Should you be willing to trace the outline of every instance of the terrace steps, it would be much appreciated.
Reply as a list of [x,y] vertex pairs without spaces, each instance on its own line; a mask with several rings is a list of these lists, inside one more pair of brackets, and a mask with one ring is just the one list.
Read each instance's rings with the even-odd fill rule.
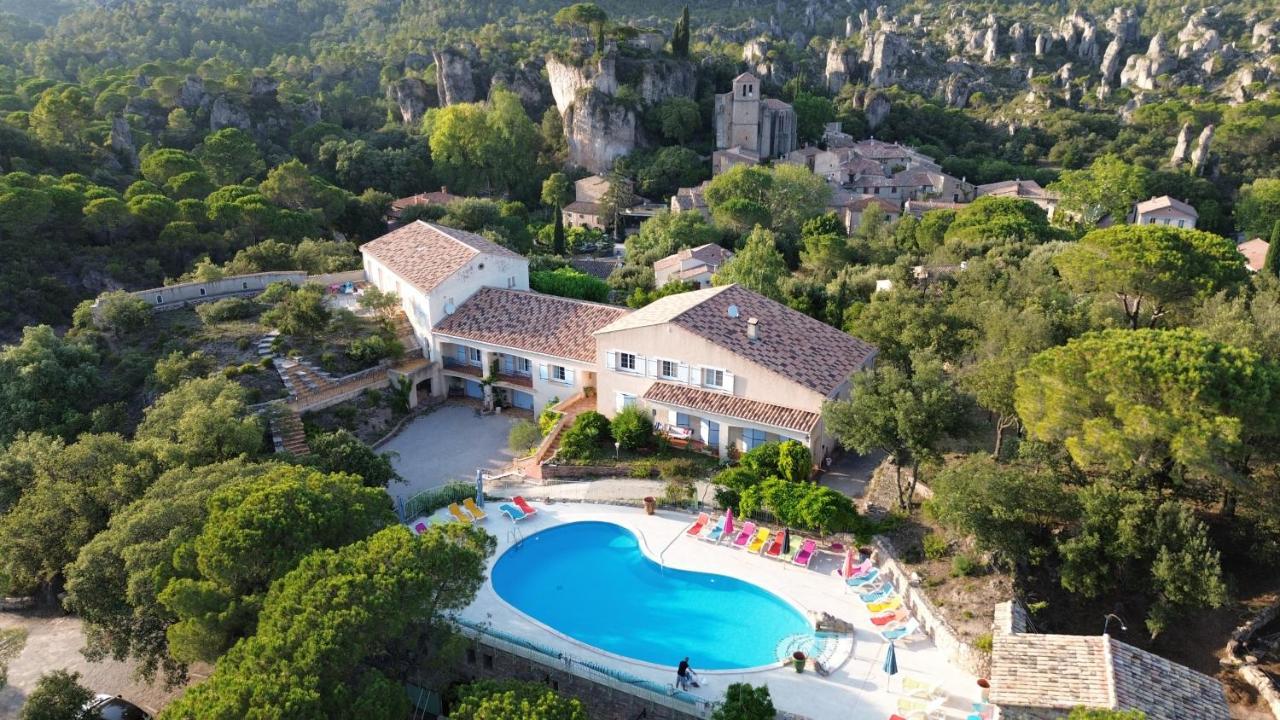
[[274,415],[269,423],[274,442],[276,452],[286,452],[296,455],[305,455],[310,453],[303,425],[299,414],[291,409]]

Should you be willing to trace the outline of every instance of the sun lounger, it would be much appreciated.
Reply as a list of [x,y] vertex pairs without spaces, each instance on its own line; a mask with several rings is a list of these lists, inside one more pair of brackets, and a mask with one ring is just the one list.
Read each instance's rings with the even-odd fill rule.
[[451,503],[448,507],[448,511],[454,518],[456,520],[465,524],[470,524],[473,522],[472,518],[461,509],[457,503]]
[[[874,565],[869,557],[862,561],[857,565],[853,567],[853,572],[846,580],[850,582],[860,576],[867,574],[875,569]],[[837,568],[837,575],[843,575],[843,568]]]
[[528,516],[517,507],[509,503],[502,503],[499,508],[511,521],[516,522],[524,519]]
[[876,581],[879,576],[879,570],[874,568],[865,574],[852,576],[846,580],[847,585],[854,587],[864,586]]
[[480,521],[485,519],[487,515],[483,509],[478,506],[472,498],[466,498],[463,504],[466,510],[474,517],[475,521]]
[[898,627],[881,631],[881,636],[888,641],[905,639],[915,634],[919,629],[918,621],[911,619]]
[[909,617],[905,610],[900,608],[895,610],[882,612],[871,617],[872,624],[878,627],[882,627],[889,626],[904,621]]
[[735,547],[744,547],[754,535],[756,531],[756,525],[752,522],[748,521],[734,539],[732,545]]
[[761,528],[746,548],[747,552],[754,554],[761,552],[767,542],[771,532],[766,528]]
[[903,697],[898,699],[898,713],[909,718],[932,718],[938,715],[946,701],[946,697],[927,700],[909,697]]
[[533,506],[521,496],[517,495],[513,499],[514,504],[527,516],[533,515],[537,513],[537,509]]
[[421,522],[417,522],[413,527],[414,532],[419,535],[425,533],[429,527],[425,523]]
[[803,542],[798,552],[792,561],[796,565],[807,568],[812,560],[815,553],[817,544],[815,540],[809,539]]
[[933,698],[939,695],[941,684],[935,680],[927,680],[909,675],[905,675],[902,680],[902,693],[910,697],[925,698]]
[[866,604],[867,609],[872,613],[876,613],[898,609],[901,605],[901,597],[894,595],[883,600]]
[[766,557],[777,559],[777,558],[781,557],[784,537],[783,533],[774,533],[772,541],[764,553]]
[[721,516],[715,524],[704,526],[703,531],[698,535],[698,539],[714,543],[718,543],[722,536],[726,523],[726,516]]
[[878,589],[868,593],[859,594],[860,600],[865,603],[874,603],[888,596],[894,592],[894,587],[890,584],[886,583]]
[[709,515],[705,512],[701,512],[694,523],[690,525],[686,532],[687,535],[698,536],[710,521]]

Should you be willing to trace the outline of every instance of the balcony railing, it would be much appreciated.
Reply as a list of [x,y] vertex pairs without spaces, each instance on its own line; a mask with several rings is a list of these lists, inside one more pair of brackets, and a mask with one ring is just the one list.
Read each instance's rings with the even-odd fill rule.
[[443,368],[447,371],[451,371],[479,378],[483,377],[483,372],[481,368],[468,362],[458,360],[456,357],[446,356],[443,362]]

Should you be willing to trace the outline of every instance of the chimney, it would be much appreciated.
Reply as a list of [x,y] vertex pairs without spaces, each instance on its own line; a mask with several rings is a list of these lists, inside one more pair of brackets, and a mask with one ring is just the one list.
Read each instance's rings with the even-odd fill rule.
[[758,319],[754,317],[748,319],[747,324],[747,336],[749,340],[754,341],[758,339]]

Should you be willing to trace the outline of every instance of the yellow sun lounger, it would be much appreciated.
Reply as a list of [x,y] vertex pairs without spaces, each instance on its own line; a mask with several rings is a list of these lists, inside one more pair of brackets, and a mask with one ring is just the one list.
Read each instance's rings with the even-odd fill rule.
[[465,524],[470,524],[473,522],[472,518],[468,515],[459,507],[457,503],[452,503],[448,506],[448,510],[454,519]]
[[763,548],[771,534],[769,530],[765,528],[761,528],[746,548],[747,552],[754,554],[759,553]]
[[874,603],[867,604],[867,609],[873,613],[877,613],[897,609],[901,604],[900,596],[894,595],[889,597]]
[[466,511],[472,515],[475,521],[480,521],[485,519],[487,515],[483,509],[478,506],[472,498],[466,498],[463,503]]
[[934,698],[940,694],[941,687],[939,682],[932,680],[928,680],[907,675],[902,678],[902,690],[903,694],[910,697],[923,698]]
[[897,705],[899,714],[911,718],[931,718],[939,717],[942,709],[946,702],[946,698],[944,697],[927,700],[908,697],[900,697]]

